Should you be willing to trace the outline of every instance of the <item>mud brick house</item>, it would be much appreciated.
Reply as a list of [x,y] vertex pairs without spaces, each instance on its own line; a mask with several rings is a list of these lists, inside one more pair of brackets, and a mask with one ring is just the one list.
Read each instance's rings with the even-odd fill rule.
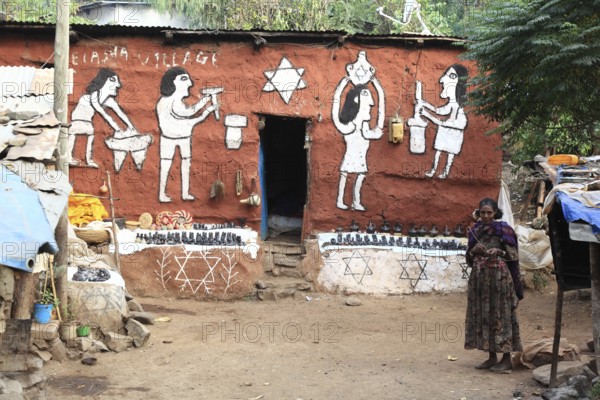
[[[454,229],[456,225],[469,223],[474,207],[483,196],[497,197],[501,165],[500,136],[486,136],[490,124],[465,106],[466,78],[475,74],[475,65],[460,59],[460,39],[429,35],[399,35],[391,36],[349,35],[344,32],[185,31],[154,27],[94,26],[71,26],[70,68],[74,71],[73,93],[70,99],[72,165],[70,179],[76,192],[98,194],[107,169],[113,173],[118,213],[130,221],[147,212],[186,210],[195,221],[218,223],[243,220],[265,240],[269,235],[269,224],[296,224],[304,240],[340,227],[346,232],[354,219],[363,231],[370,220],[379,228],[384,216],[392,225],[398,220],[406,234],[411,225]],[[0,23],[1,44],[0,65],[39,66],[52,64],[54,26]],[[354,272],[343,274],[359,283]]]

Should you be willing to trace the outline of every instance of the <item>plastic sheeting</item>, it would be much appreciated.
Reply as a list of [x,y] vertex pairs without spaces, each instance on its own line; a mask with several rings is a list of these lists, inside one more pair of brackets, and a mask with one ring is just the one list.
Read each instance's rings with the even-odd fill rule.
[[502,180],[498,200],[498,206],[503,212],[503,216],[501,220],[506,222],[509,225],[514,228],[514,219],[512,211],[512,207],[510,197],[510,190],[507,184]]
[[19,176],[4,166],[0,165],[1,170],[0,191],[0,230],[2,237],[0,241],[0,264],[29,272],[33,271],[36,255],[44,252],[56,254],[59,250],[54,237],[54,232],[47,219],[37,192],[24,183]]

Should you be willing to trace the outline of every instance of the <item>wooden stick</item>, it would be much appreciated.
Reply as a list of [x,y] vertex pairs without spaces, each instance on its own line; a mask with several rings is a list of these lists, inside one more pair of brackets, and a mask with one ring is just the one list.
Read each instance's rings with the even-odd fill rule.
[[[54,299],[57,299],[57,292],[55,284],[54,277],[53,263],[49,263],[50,279],[52,290],[53,295]],[[56,307],[58,321],[61,322],[61,320],[60,305]],[[68,296],[65,298],[68,299]],[[67,273],[66,271],[65,274]]]
[[106,173],[109,192],[109,198],[112,226],[113,238],[115,250],[114,251],[115,262],[118,270],[120,273],[120,264],[119,249],[119,245],[117,237],[117,232],[115,219],[113,198],[113,194],[110,176],[110,173],[107,169]]
[[546,185],[544,180],[541,180],[539,184],[539,189],[537,202],[536,207],[536,217],[539,218],[542,216],[543,207],[543,203],[545,199],[545,189]]

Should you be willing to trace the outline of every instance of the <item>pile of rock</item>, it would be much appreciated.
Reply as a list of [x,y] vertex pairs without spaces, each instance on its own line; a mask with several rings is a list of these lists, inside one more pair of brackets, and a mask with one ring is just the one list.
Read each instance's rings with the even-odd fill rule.
[[65,360],[82,360],[83,364],[93,365],[96,359],[96,353],[113,351],[120,352],[133,347],[141,347],[146,344],[150,336],[150,330],[144,325],[150,325],[154,323],[154,316],[150,313],[145,312],[140,304],[131,297],[127,297],[129,310],[129,314],[124,318],[124,328],[118,332],[110,331],[103,332],[100,328],[92,328],[89,337],[61,338],[59,332],[60,325],[58,321],[53,320],[46,324],[32,323],[29,352],[23,359],[24,366],[17,372],[8,372],[0,373],[0,400],[19,400],[28,399],[43,400],[47,398],[45,393],[46,377],[43,372],[44,363],[53,360],[61,362]]
[[[542,399],[547,400],[569,400],[588,399],[589,393],[592,387],[599,379],[597,375],[585,364],[579,361],[564,361],[558,363],[557,378],[557,388],[547,389],[542,393]],[[534,370],[534,379],[547,386],[549,382],[550,365],[545,365]]]

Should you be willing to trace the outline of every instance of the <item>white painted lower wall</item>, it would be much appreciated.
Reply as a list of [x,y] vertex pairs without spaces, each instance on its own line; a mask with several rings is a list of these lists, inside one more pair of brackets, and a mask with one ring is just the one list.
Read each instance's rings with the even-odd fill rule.
[[436,250],[426,250],[394,246],[326,246],[335,234],[320,234],[318,237],[321,266],[316,279],[318,284],[327,291],[336,292],[390,295],[435,292],[445,293],[466,291],[470,270],[465,263],[464,251]]

